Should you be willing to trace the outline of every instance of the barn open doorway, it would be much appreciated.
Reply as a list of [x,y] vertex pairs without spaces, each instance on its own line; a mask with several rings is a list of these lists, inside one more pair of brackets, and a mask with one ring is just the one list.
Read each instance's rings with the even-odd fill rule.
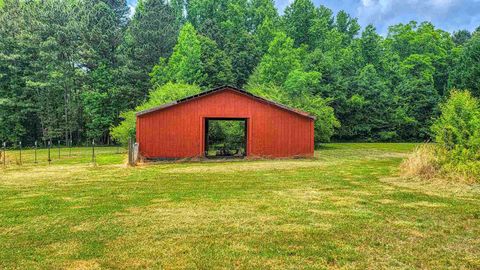
[[208,158],[242,158],[246,156],[247,152],[247,119],[243,118],[205,118],[205,156]]

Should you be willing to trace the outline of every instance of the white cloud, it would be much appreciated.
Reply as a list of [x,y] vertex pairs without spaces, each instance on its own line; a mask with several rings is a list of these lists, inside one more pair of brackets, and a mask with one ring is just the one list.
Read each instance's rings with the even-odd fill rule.
[[129,16],[132,17],[135,13],[136,8],[137,4],[137,1],[135,0],[130,0],[126,2],[128,3],[127,4],[129,8]]
[[394,24],[402,22],[403,23],[413,20],[420,21],[431,21],[436,25],[448,31],[466,28],[473,31],[475,24],[479,24],[480,14],[480,0],[359,0],[356,10],[356,15],[359,19],[362,25],[373,24],[377,26],[380,32],[385,33],[388,26]]

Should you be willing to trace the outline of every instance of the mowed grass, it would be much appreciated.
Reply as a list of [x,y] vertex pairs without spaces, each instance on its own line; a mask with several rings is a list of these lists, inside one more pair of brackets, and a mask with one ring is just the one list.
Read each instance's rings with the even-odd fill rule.
[[97,157],[102,161],[96,166],[87,163],[69,162],[20,166],[12,165],[0,170],[0,269],[162,269],[418,269],[480,269],[480,192],[478,187],[449,183],[426,183],[398,177],[398,164],[416,146],[412,144],[329,144],[316,152],[316,159],[173,163],[150,164],[128,169],[124,164],[126,156],[111,151]]

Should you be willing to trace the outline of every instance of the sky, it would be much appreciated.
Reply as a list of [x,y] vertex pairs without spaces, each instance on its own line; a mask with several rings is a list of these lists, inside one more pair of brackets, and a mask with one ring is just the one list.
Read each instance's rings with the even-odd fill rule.
[[[419,21],[430,21],[438,28],[451,32],[458,30],[465,29],[472,31],[476,29],[480,24],[480,0],[313,0],[316,6],[323,5],[331,9],[335,12],[342,10],[346,11],[352,16],[358,18],[360,24],[364,27],[369,24],[373,24],[381,34],[386,34],[388,30],[388,26],[399,23],[406,23],[412,20]],[[280,13],[294,0],[275,0],[277,7]],[[128,0],[129,4],[134,6],[137,0]]]

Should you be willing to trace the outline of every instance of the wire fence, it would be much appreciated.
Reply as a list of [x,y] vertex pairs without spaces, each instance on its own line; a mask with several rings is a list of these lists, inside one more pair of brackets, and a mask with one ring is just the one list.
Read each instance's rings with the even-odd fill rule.
[[128,150],[120,145],[112,146],[98,145],[93,141],[83,144],[75,145],[71,142],[59,141],[48,141],[43,143],[36,142],[29,145],[25,145],[21,142],[13,143],[9,143],[3,142],[0,146],[0,168],[15,166],[34,165],[65,164],[87,164],[107,163],[122,160]]

